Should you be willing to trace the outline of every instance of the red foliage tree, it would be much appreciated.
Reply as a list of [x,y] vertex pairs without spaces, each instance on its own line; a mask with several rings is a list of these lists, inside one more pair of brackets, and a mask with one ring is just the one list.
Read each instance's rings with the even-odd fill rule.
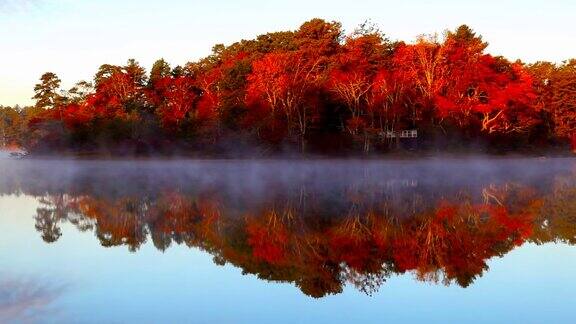
[[198,91],[192,79],[185,76],[177,77],[165,77],[158,80],[154,83],[154,91],[150,96],[152,102],[156,103],[156,111],[163,126],[167,128],[171,128],[178,127],[188,116],[192,111],[198,96]]
[[322,76],[322,71],[319,58],[308,59],[303,52],[274,52],[266,55],[253,63],[253,71],[248,77],[247,100],[248,106],[253,106],[259,102],[264,104],[269,114],[269,118],[273,120],[282,116],[288,130],[303,140],[310,122],[316,111],[314,106],[308,99],[312,92],[317,87]]

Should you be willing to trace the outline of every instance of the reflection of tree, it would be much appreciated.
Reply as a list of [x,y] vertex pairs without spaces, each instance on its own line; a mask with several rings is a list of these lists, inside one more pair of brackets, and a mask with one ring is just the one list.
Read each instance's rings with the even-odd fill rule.
[[35,226],[36,230],[42,233],[42,239],[48,243],[52,243],[58,240],[62,236],[61,230],[58,224],[60,219],[56,216],[53,210],[46,208],[37,208],[37,214],[35,217],[36,224]]
[[147,232],[145,223],[146,219],[147,201],[136,198],[128,197],[119,199],[113,202],[86,197],[78,202],[78,208],[80,212],[96,222],[95,231],[102,245],[106,247],[125,245],[129,247],[130,251],[136,251],[142,244],[146,242]]
[[42,233],[43,240],[48,243],[52,243],[58,240],[62,234],[60,224],[65,221],[74,225],[79,230],[84,232],[92,229],[94,225],[94,221],[89,218],[83,211],[78,204],[85,197],[72,197],[66,194],[53,195],[44,196],[38,200],[41,206],[37,209],[36,214],[34,218],[36,222],[35,226],[36,230]]
[[[468,286],[488,269],[487,261],[495,256],[501,256],[530,239],[538,242],[562,239],[572,243],[576,225],[573,208],[576,192],[571,185],[557,186],[553,194],[543,199],[533,188],[509,183],[501,185],[491,185],[473,193],[464,189],[440,199],[417,192],[390,193],[386,190],[360,191],[356,188],[321,197],[315,192],[297,190],[274,196],[255,205],[233,203],[212,192],[191,194],[168,190],[153,196],[102,197],[85,195],[72,198],[66,195],[47,196],[41,199],[43,207],[38,209],[37,226],[46,241],[55,241],[61,234],[58,224],[66,219],[83,231],[92,227],[103,246],[126,246],[133,252],[150,237],[156,247],[163,252],[173,244],[185,244],[211,253],[218,264],[230,263],[265,280],[292,282],[309,296],[318,297],[341,292],[345,283],[371,295],[394,273],[414,273],[419,280]],[[547,224],[539,229],[535,224]]]
[[67,195],[63,194],[61,195],[57,195],[45,197],[40,200],[41,207],[38,208],[35,218],[36,223],[35,227],[37,231],[41,232],[43,240],[48,243],[52,243],[58,240],[62,234],[59,225],[59,223],[68,218],[70,210],[73,206],[73,199]]
[[571,244],[576,244],[576,182],[575,178],[569,178],[563,177],[557,179],[550,195],[544,199],[544,205],[542,209],[542,213],[537,221],[537,226],[535,226],[534,241],[538,243],[555,242],[563,242]]
[[[41,198],[35,217],[36,227],[45,241],[53,242],[63,235],[60,227],[66,222],[81,231],[93,231],[103,247],[126,246],[132,252],[149,240],[158,250],[165,251],[175,245],[184,245],[211,253],[218,265],[231,264],[263,280],[292,283],[309,296],[318,297],[340,293],[346,284],[368,294],[376,292],[392,275],[410,273],[420,280],[468,286],[484,273],[491,258],[504,255],[524,242],[576,242],[576,177],[567,175],[518,181],[509,180],[509,175],[460,183],[456,181],[445,184],[436,178],[431,181],[420,175],[415,175],[416,182],[403,175],[380,177],[371,169],[364,173],[357,172],[342,181],[300,179],[283,183],[279,180],[237,186],[233,180],[241,173],[235,169],[212,182],[192,181],[190,175],[182,177],[141,177],[125,171],[106,171],[109,179],[96,172],[84,172],[62,183],[52,180],[62,174],[49,175],[52,168],[46,167],[46,172],[34,177],[9,175],[0,178],[0,187]],[[117,181],[125,172],[130,185],[120,186]]]
[[513,216],[506,207],[487,205],[473,205],[465,202],[461,204],[443,203],[430,215],[421,219],[411,220],[404,228],[402,233],[394,239],[393,246],[395,263],[399,271],[416,270],[419,279],[437,281],[442,277],[443,281],[447,284],[454,280],[461,286],[466,287],[487,269],[486,261],[492,257],[506,253],[527,239],[533,216],[521,213]]

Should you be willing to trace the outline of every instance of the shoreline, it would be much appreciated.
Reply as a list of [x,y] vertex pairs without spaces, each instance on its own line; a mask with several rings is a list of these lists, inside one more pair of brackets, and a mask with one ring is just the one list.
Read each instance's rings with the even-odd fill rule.
[[477,152],[478,153],[438,152],[414,153],[396,153],[361,155],[325,155],[319,154],[281,155],[242,156],[194,155],[187,154],[173,155],[118,155],[96,154],[24,154],[20,152],[13,152],[0,150],[0,159],[13,160],[46,161],[55,161],[59,160],[66,161],[402,161],[437,160],[441,159],[448,160],[462,160],[485,159],[497,160],[530,159],[576,159],[576,154],[571,152],[537,153],[538,152],[525,153],[511,152],[513,153],[500,154]]

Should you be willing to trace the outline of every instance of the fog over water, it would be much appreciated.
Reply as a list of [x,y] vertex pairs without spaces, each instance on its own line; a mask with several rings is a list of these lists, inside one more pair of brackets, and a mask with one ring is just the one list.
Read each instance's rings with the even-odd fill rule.
[[343,322],[373,319],[419,322],[424,320],[456,322],[565,321],[570,318],[576,255],[576,160],[571,158],[494,158],[490,157],[365,160],[123,160],[17,159],[6,156],[0,159],[0,270],[0,314],[1,321],[58,322],[259,322]]
[[309,190],[322,191],[351,186],[386,188],[408,186],[427,189],[440,194],[441,188],[452,189],[460,187],[475,188],[508,181],[519,181],[523,183],[540,186],[553,180],[554,176],[573,172],[576,167],[576,160],[569,158],[457,158],[449,159],[433,158],[418,160],[224,160],[70,160],[48,159],[44,160],[0,158],[0,189],[5,194],[18,190],[17,186],[30,189],[63,191],[76,189],[98,194],[111,194],[157,192],[164,189],[204,190],[213,189],[231,194],[252,194],[256,198],[261,195],[278,192],[305,185]]

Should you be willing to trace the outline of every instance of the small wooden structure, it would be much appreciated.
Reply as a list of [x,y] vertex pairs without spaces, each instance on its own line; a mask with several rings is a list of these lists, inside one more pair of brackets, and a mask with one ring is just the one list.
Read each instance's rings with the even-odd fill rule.
[[398,138],[402,139],[413,138],[418,138],[418,131],[415,129],[409,129],[411,130],[391,131],[386,131],[381,133],[381,136],[387,138]]

